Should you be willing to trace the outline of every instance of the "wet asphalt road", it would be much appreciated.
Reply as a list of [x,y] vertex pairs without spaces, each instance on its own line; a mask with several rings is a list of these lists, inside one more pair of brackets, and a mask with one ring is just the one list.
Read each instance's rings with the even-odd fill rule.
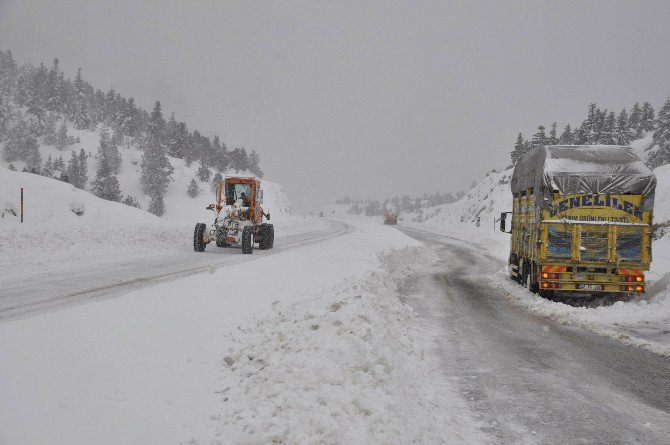
[[591,444],[626,444],[635,443],[670,444],[670,359],[578,329],[555,324],[551,321],[528,313],[522,308],[512,305],[487,278],[504,265],[483,251],[458,240],[400,226],[403,232],[427,245],[435,248],[440,258],[435,268],[410,279],[402,289],[408,303],[422,316],[422,320],[436,335],[435,347],[441,359],[445,378],[456,381],[461,393],[492,443]]

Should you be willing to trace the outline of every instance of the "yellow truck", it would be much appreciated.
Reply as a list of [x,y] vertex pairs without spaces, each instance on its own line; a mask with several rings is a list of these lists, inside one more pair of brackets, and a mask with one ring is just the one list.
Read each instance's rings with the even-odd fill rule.
[[[511,182],[513,201],[512,212],[501,213],[500,230],[511,234],[510,253],[508,262],[510,278],[545,296],[558,292],[563,295],[578,296],[586,294],[641,293],[645,291],[644,271],[649,269],[652,258],[652,217],[656,180],[653,173],[634,153],[631,147],[594,145],[590,146],[547,146],[534,148],[519,159],[515,166]],[[508,231],[507,222],[511,213],[511,223]]]

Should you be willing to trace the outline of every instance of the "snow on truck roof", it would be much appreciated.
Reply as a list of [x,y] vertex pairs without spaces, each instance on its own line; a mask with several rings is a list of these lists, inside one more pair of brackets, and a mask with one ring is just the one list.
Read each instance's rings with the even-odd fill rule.
[[512,192],[516,193],[530,188],[544,192],[535,194],[539,200],[543,195],[550,198],[551,192],[556,191],[564,195],[582,193],[645,194],[644,208],[651,209],[656,182],[654,174],[634,153],[631,147],[608,145],[557,145],[536,147],[522,156],[516,163],[511,183]]

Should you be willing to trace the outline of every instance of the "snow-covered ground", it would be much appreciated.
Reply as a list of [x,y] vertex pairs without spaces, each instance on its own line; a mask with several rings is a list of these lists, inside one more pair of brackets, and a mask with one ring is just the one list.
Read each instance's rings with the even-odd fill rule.
[[124,296],[0,324],[0,379],[3,396],[0,400],[0,443],[232,443],[302,442],[353,443],[471,442],[479,437],[458,394],[437,376],[428,341],[417,329],[412,310],[397,299],[394,283],[411,271],[432,261],[432,256],[414,240],[389,227],[368,221],[354,220],[347,234],[319,242],[130,292]]

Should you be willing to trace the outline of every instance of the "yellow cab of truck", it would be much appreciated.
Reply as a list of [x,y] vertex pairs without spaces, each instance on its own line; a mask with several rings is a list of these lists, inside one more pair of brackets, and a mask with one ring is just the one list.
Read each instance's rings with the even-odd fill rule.
[[512,278],[545,296],[558,292],[565,295],[628,293],[628,294],[645,292],[644,270],[649,270],[651,260],[652,218],[656,180],[652,172],[634,153],[630,147],[605,145],[553,146],[536,147],[525,154],[516,162],[511,182],[513,201],[512,211],[501,214],[501,230],[506,231],[507,215],[511,213],[509,269]]

